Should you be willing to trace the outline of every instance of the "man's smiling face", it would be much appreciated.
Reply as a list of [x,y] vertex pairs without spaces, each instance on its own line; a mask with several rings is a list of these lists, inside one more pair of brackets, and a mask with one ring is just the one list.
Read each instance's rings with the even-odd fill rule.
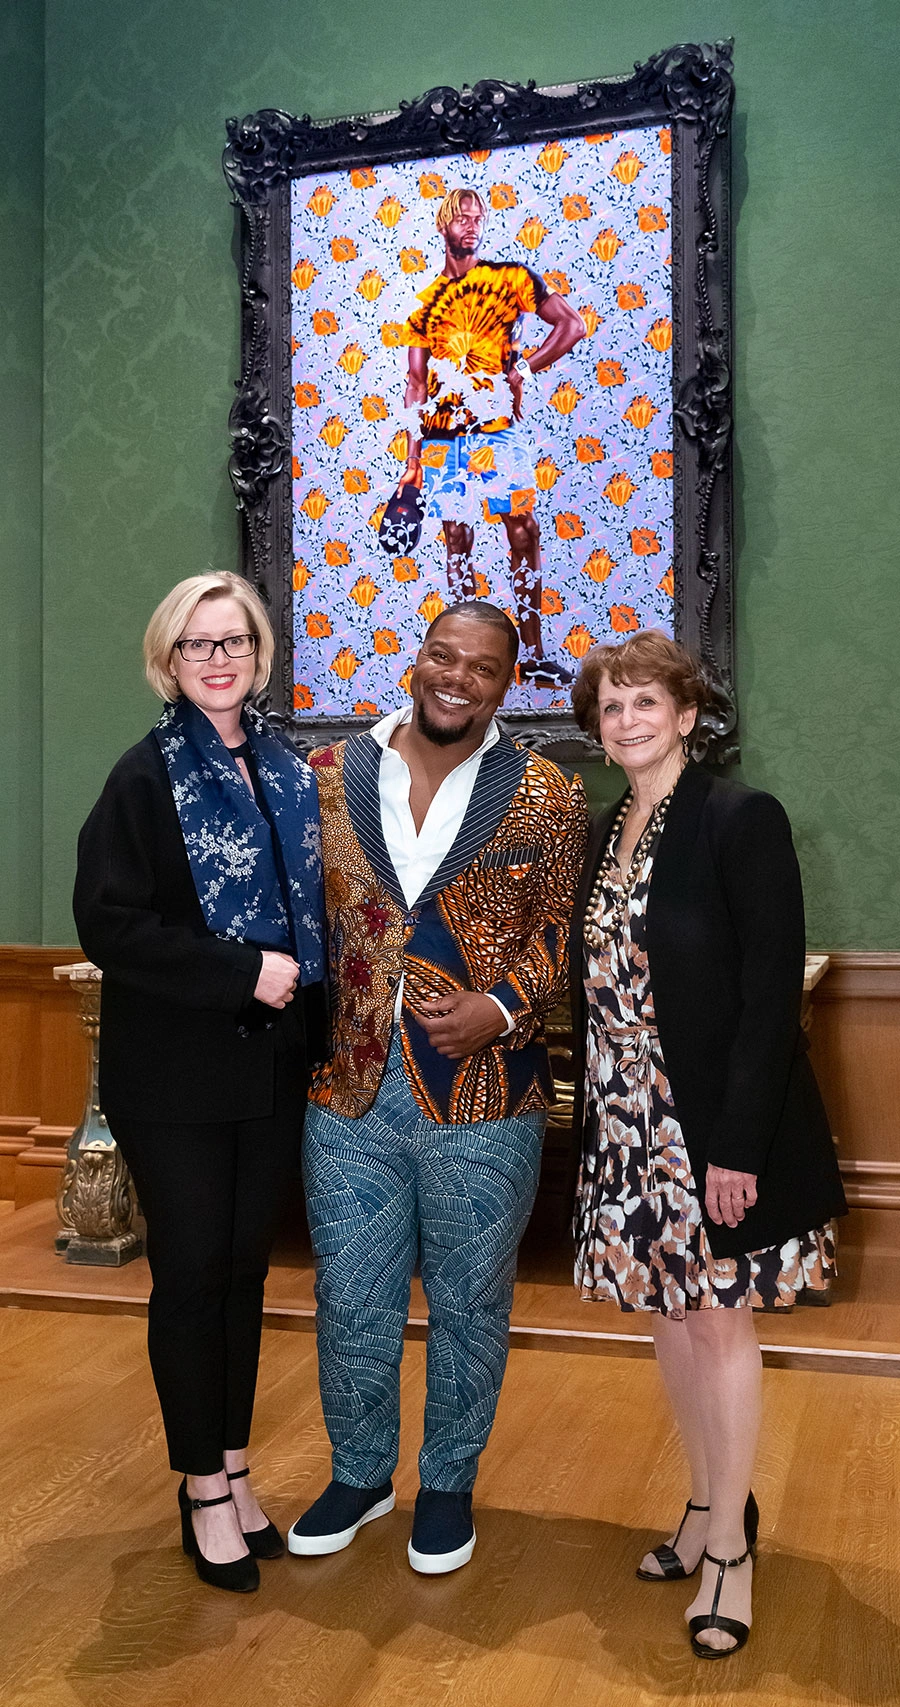
[[503,628],[470,616],[450,614],[440,620],[427,637],[416,659],[410,683],[416,725],[420,733],[437,745],[451,745],[465,740],[477,749],[512,680],[514,664]]

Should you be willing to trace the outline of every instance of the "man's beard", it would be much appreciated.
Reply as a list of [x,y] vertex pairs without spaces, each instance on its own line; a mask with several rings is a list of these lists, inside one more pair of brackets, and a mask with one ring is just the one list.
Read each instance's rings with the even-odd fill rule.
[[463,723],[451,728],[446,728],[431,721],[423,707],[419,706],[416,719],[418,732],[435,745],[443,747],[450,746],[466,739],[470,732],[474,721],[474,714]]
[[451,256],[455,260],[476,256],[481,246],[481,240],[468,244],[458,243],[449,237],[446,237],[446,246]]

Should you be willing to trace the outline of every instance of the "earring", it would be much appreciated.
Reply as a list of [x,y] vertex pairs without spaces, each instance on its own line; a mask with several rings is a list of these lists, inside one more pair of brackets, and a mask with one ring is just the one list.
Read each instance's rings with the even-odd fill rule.
[[604,753],[604,762],[606,767],[609,768],[611,763],[608,753]]
[[687,735],[682,735],[682,746],[685,759],[689,759],[691,750],[689,740]]

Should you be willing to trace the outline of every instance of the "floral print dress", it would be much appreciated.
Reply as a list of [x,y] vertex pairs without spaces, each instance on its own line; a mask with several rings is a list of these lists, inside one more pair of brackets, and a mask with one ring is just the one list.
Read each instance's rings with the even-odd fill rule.
[[588,1009],[585,1137],[575,1216],[575,1283],[583,1298],[617,1302],[624,1311],[654,1310],[678,1320],[696,1308],[748,1306],[764,1310],[789,1309],[804,1290],[823,1303],[835,1271],[833,1234],[830,1227],[757,1252],[717,1260],[711,1252],[686,1148],[674,1107],[657,1029],[646,947],[646,911],[654,860],[669,800],[656,807],[654,822],[634,853],[640,868],[623,879],[614,852],[628,804],[627,800],[614,827],[595,891],[591,913],[605,942],[602,947],[585,946],[584,976]]

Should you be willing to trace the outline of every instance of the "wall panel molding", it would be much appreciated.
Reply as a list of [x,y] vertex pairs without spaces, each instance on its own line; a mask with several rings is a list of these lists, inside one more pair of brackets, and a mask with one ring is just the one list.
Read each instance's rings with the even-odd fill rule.
[[13,990],[42,991],[59,991],[60,987],[53,977],[53,967],[85,958],[79,948],[14,944],[0,946],[0,1001],[6,993]]
[[849,999],[900,1000],[900,953],[831,952],[829,969],[816,992],[815,1002],[837,1002]]
[[[828,970],[813,992],[812,1058],[838,1143],[847,1196],[853,1206],[900,1210],[900,953],[832,953]],[[9,1173],[17,1149],[58,1147],[63,1129],[71,1131],[80,1118],[87,1072],[87,1050],[70,987],[54,982],[53,967],[81,958],[77,947],[0,946],[0,1141],[1,1173]]]
[[86,1040],[80,1026],[75,998],[69,985],[55,982],[52,967],[83,958],[79,949],[65,946],[0,945],[0,1140],[14,1140],[27,1116],[26,1133],[38,1126],[72,1129],[79,1121],[85,1093],[88,1063]]
[[900,1209],[900,1162],[882,1162],[845,1160],[841,1164],[841,1171],[848,1202],[852,1208],[858,1207]]
[[829,968],[814,992],[811,1056],[838,1144],[846,1192],[852,1207],[900,1209],[900,953],[835,952],[831,955]]

